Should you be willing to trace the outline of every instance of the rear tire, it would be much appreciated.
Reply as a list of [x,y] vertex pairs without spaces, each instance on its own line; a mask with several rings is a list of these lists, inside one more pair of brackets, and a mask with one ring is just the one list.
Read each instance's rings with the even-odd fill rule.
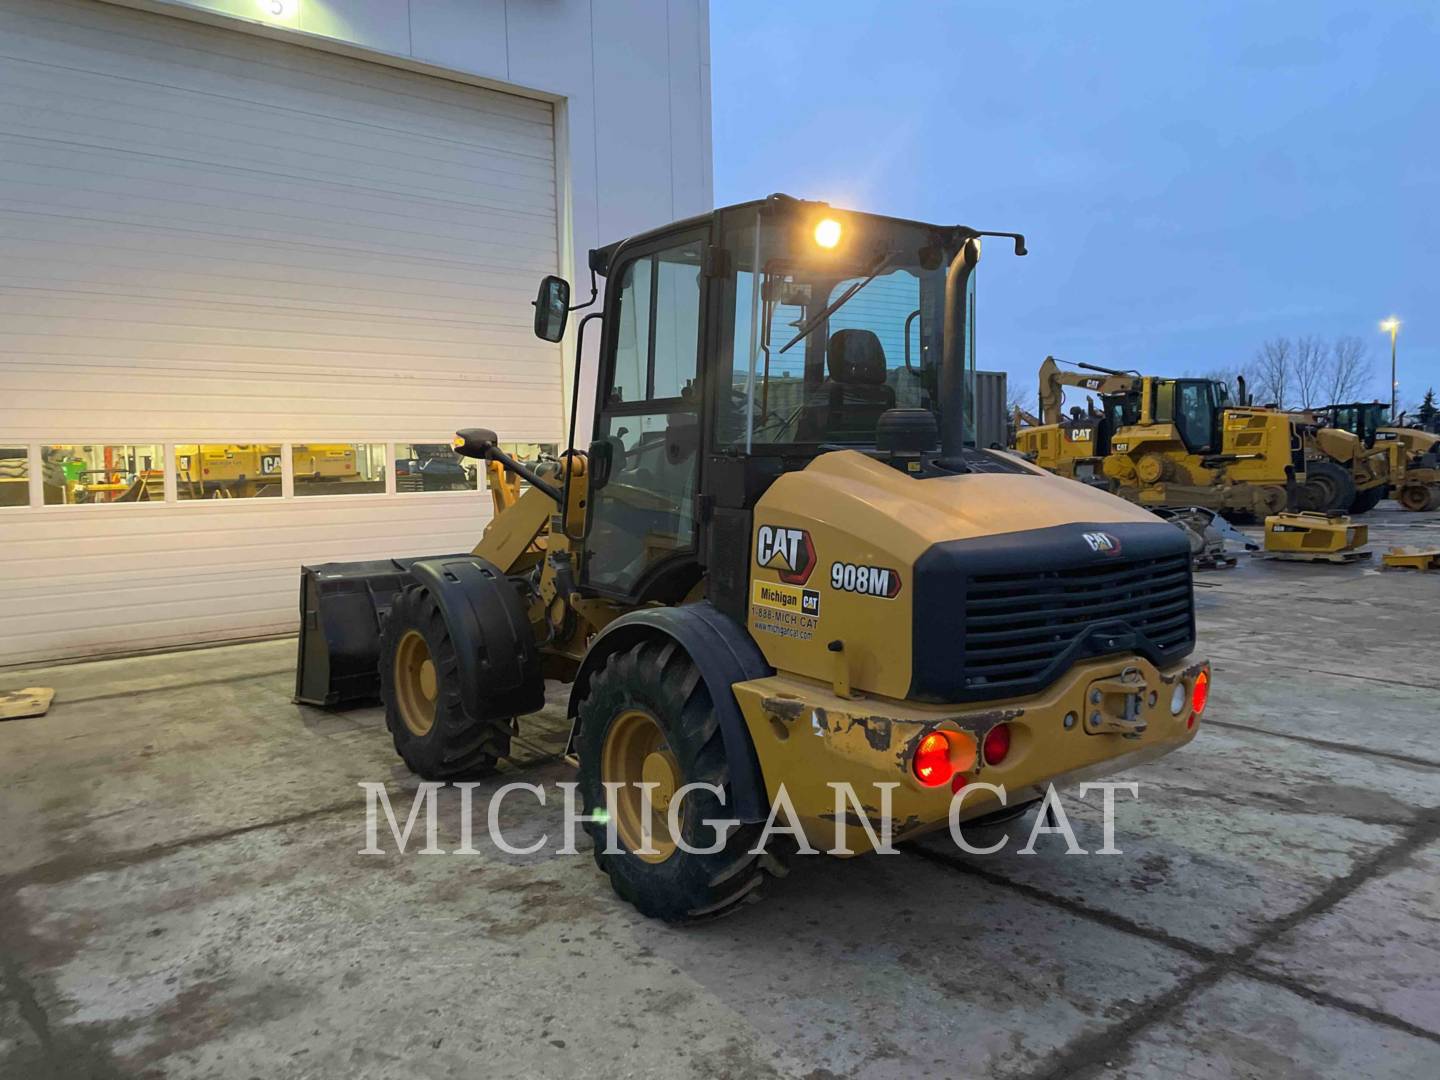
[[689,922],[718,917],[757,899],[767,874],[782,876],[786,867],[777,852],[751,853],[763,829],[759,824],[732,825],[719,852],[695,855],[679,849],[662,820],[655,821],[651,848],[659,855],[635,855],[644,845],[634,842],[639,820],[638,792],[627,806],[625,788],[616,800],[617,853],[607,854],[607,781],[630,785],[665,777],[656,794],[664,798],[666,786],[702,782],[718,785],[725,793],[724,802],[705,789],[688,792],[681,810],[681,835],[692,848],[712,847],[719,837],[704,821],[730,819],[734,804],[723,739],[708,688],[691,659],[679,645],[669,639],[651,639],[611,656],[593,677],[578,711],[579,784],[597,865],[609,876],[615,892],[645,915],[671,922]]
[[1348,511],[1356,496],[1354,481],[1350,473],[1335,462],[1327,460],[1306,461],[1305,479],[1299,490],[1298,504],[1301,511],[1336,512],[1343,513]]
[[1401,487],[1396,499],[1405,510],[1415,512],[1422,512],[1434,509],[1440,494],[1440,486],[1415,483],[1410,483]]
[[457,653],[440,606],[427,587],[411,585],[397,595],[381,634],[379,672],[387,725],[399,755],[413,772],[428,780],[446,780],[487,774],[510,750],[509,720],[476,721],[464,709]]

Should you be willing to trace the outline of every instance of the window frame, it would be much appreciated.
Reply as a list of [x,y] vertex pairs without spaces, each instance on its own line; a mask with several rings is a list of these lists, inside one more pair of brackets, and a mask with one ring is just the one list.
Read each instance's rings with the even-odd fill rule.
[[626,272],[636,263],[691,241],[700,242],[702,249],[697,295],[697,320],[695,350],[695,369],[691,385],[698,391],[706,377],[704,341],[707,322],[707,282],[705,261],[712,234],[711,225],[691,225],[629,245],[623,245],[616,253],[607,277],[616,284],[606,290],[603,333],[601,342],[602,378],[596,392],[593,430],[598,431],[602,415],[633,415],[676,410],[665,408],[671,405],[698,410],[700,403],[693,394],[691,400],[679,395],[661,398],[652,396],[655,382],[655,332],[659,291],[658,274],[652,274],[648,316],[649,328],[646,373],[647,397],[613,404],[608,401],[613,388],[618,357],[622,288],[620,284]]

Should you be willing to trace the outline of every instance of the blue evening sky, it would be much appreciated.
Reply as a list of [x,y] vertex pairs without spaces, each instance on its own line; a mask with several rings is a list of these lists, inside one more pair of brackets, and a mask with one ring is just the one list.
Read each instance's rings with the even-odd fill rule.
[[719,206],[781,191],[857,209],[1027,233],[1031,254],[1016,260],[1004,241],[988,240],[979,281],[978,366],[1006,370],[1033,396],[1035,371],[1045,355],[1160,373],[1200,372],[1246,360],[1269,336],[1358,335],[1369,345],[1376,372],[1366,396],[1386,396],[1390,345],[1376,324],[1392,311],[1405,320],[1399,340],[1401,405],[1415,403],[1428,384],[1440,391],[1440,2],[1141,3],[899,2],[711,0],[716,201]]

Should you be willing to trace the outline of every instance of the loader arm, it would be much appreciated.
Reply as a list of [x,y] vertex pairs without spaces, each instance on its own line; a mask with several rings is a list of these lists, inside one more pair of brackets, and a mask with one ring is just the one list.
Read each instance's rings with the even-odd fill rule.
[[515,572],[521,559],[532,547],[558,508],[557,502],[548,494],[533,485],[509,506],[495,516],[485,529],[481,539],[472,550],[472,554],[484,558],[506,573]]

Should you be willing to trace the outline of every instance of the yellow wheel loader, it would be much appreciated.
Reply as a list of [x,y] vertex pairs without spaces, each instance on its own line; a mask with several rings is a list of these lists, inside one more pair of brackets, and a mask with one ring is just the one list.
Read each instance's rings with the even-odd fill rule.
[[1440,436],[1418,429],[1390,423],[1389,407],[1379,402],[1328,405],[1316,412],[1332,429],[1349,433],[1360,441],[1367,450],[1379,449],[1386,455],[1388,483],[1378,490],[1388,493],[1405,509],[1411,511],[1428,511],[1440,509]]
[[[1282,413],[1230,404],[1225,386],[1214,380],[1146,376],[1082,363],[1075,365],[1097,375],[1083,375],[1062,370],[1051,356],[1039,371],[1043,426],[1018,431],[1015,450],[1044,469],[1073,478],[1103,477],[1118,495],[1147,507],[1197,507],[1261,518],[1285,509],[1293,498],[1294,485],[1304,477],[1302,445],[1296,425]],[[1060,426],[1060,396],[1064,385],[1083,387],[1100,394],[1101,414],[1090,427]]]
[[[304,568],[296,698],[325,706],[380,696],[398,753],[421,776],[443,780],[483,772],[505,756],[518,718],[541,707],[545,679],[567,680],[578,785],[597,862],[620,895],[648,915],[679,922],[722,914],[751,899],[798,839],[771,836],[770,822],[797,825],[810,848],[867,852],[888,827],[895,843],[948,825],[998,815],[1034,802],[1049,784],[1105,775],[1175,750],[1194,737],[1209,687],[1209,665],[1196,655],[1189,543],[1179,530],[1119,498],[1051,475],[1008,453],[974,448],[972,418],[974,285],[982,236],[1024,237],[864,214],[779,195],[711,212],[592,251],[589,269],[607,280],[602,309],[580,321],[577,357],[589,324],[599,324],[592,442],[569,450],[534,468],[510,458],[489,429],[460,431],[454,447],[528,482],[469,553]],[[534,317],[538,336],[559,342],[572,306],[567,282],[542,281]]]

